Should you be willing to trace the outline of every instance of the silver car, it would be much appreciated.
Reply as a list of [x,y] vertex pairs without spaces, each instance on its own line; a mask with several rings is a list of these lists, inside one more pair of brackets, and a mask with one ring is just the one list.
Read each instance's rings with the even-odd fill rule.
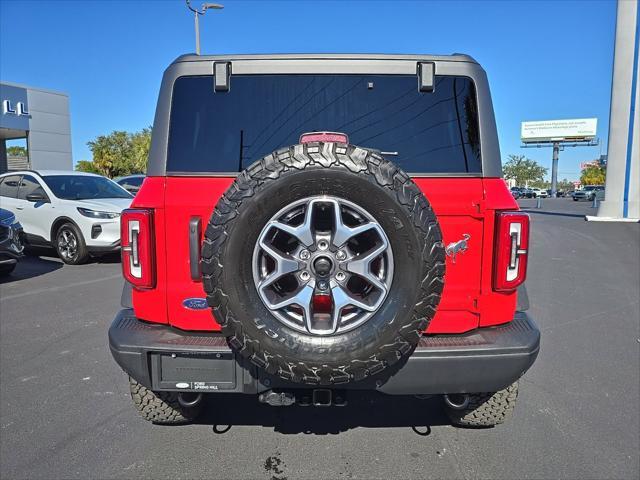
[[573,200],[578,201],[583,200],[592,201],[597,197],[599,201],[604,198],[604,186],[598,185],[587,185],[584,189],[578,190],[573,193]]

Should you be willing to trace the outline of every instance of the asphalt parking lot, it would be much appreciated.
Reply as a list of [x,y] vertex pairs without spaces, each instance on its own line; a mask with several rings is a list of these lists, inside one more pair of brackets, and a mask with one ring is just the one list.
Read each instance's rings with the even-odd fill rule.
[[225,397],[212,405],[200,424],[175,427],[154,426],[141,419],[131,405],[126,378],[112,360],[107,343],[107,329],[118,308],[122,281],[117,257],[82,266],[67,266],[51,256],[31,256],[21,263],[12,277],[0,286],[0,478],[234,478],[271,479],[318,478],[639,478],[640,344],[640,224],[586,223],[582,215],[593,212],[589,203],[575,203],[567,199],[547,199],[540,210],[534,209],[535,200],[521,200],[522,207],[531,212],[533,237],[528,282],[532,313],[542,332],[542,348],[538,361],[523,379],[515,414],[507,424],[488,430],[461,430],[448,426],[438,399],[390,398],[366,395],[352,398],[347,407],[323,409],[297,407],[275,408],[257,404],[254,398]]

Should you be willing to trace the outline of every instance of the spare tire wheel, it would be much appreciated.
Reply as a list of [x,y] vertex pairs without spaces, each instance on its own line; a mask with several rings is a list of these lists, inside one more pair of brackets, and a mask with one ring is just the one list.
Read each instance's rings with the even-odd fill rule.
[[430,204],[410,178],[395,165],[373,151],[346,144],[316,142],[282,149],[256,162],[240,174],[218,202],[206,230],[202,253],[203,281],[209,304],[232,348],[269,373],[294,382],[315,385],[328,385],[355,381],[376,374],[411,354],[434,314],[444,285],[445,255],[440,228]]

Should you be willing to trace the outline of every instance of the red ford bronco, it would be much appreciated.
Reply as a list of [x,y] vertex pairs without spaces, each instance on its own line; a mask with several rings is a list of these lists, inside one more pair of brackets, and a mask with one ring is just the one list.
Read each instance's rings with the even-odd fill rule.
[[492,102],[485,72],[470,56],[384,55],[293,55],[181,56],[164,73],[154,124],[147,176],[130,209],[121,216],[122,267],[126,281],[121,310],[108,332],[114,358],[129,376],[133,403],[146,419],[160,424],[190,421],[203,409],[203,399],[231,393],[252,394],[267,405],[341,405],[353,389],[373,390],[390,395],[441,395],[453,424],[464,426],[492,426],[502,422],[515,406],[519,379],[538,355],[540,333],[526,313],[525,279],[529,244],[529,222],[504,184]]

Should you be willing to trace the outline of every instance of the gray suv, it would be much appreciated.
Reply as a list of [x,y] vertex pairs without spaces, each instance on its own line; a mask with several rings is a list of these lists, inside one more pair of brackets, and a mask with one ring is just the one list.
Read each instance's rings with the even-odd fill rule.
[[604,186],[600,185],[587,185],[584,189],[575,191],[573,195],[573,200],[576,201],[583,200],[592,201],[597,197],[599,201],[604,198]]

